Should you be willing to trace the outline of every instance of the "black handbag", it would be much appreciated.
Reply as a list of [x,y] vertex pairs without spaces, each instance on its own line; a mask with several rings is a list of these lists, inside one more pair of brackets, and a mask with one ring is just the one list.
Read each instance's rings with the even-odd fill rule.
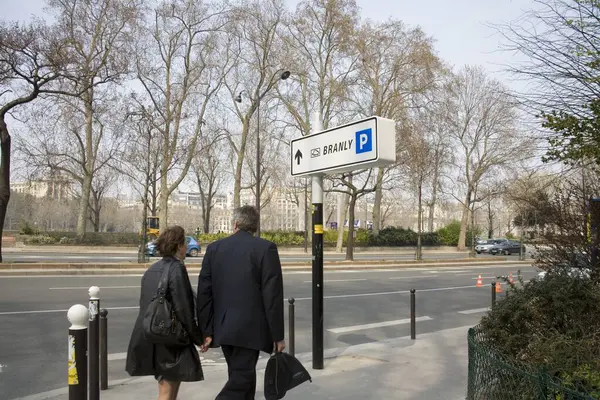
[[190,337],[179,320],[171,303],[167,298],[168,288],[168,281],[171,264],[165,267],[159,282],[157,292],[149,304],[145,312],[143,319],[143,326],[144,334],[149,341],[155,344],[159,344],[171,346],[184,346],[190,344]]

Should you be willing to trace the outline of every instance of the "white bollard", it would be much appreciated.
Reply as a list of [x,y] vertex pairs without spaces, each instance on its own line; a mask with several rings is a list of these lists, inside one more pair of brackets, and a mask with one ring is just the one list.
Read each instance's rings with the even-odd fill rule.
[[67,317],[72,326],[69,328],[68,353],[68,374],[69,400],[87,400],[87,371],[88,367],[87,356],[87,323],[89,316],[88,309],[82,305],[78,304],[71,307],[67,313]]
[[100,331],[99,318],[100,302],[99,295],[100,289],[96,286],[89,287],[89,331],[88,335],[89,341],[88,347],[89,361],[89,400],[100,400],[100,368],[99,364],[100,360],[100,353],[99,349],[100,339]]

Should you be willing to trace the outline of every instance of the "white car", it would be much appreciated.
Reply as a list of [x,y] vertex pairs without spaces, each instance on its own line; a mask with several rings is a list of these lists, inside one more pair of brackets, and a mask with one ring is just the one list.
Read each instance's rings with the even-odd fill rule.
[[[570,268],[568,274],[571,277],[578,277],[587,279],[590,278],[591,270],[586,268],[582,269],[576,268]],[[539,279],[543,279],[547,276],[547,271],[540,271],[538,275]]]

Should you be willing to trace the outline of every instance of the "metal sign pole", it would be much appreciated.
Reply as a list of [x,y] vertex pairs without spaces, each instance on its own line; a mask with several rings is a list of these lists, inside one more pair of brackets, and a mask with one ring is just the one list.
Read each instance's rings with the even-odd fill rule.
[[[312,176],[313,229],[312,242],[312,297],[313,330],[312,334],[313,338],[313,369],[324,369],[324,328],[323,315],[324,311],[323,302],[323,175]],[[312,134],[323,130],[323,126],[320,113],[316,113],[313,118],[312,127]]]

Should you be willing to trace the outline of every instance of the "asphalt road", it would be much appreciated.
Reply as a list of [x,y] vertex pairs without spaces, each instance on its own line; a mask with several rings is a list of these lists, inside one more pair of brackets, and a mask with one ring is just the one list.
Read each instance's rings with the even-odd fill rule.
[[[137,262],[137,254],[131,252],[125,253],[110,253],[102,252],[79,254],[72,254],[41,252],[31,252],[7,252],[3,254],[5,263],[26,263],[39,262],[62,263],[106,263]],[[394,261],[403,260],[414,260],[414,254],[408,253],[389,254],[363,253],[359,253],[354,256],[354,260],[390,260]],[[442,253],[426,253],[422,256],[426,259],[444,259],[461,258],[468,257],[463,253],[454,252]],[[280,257],[283,262],[297,262],[308,261],[312,259],[311,254],[287,254],[283,253]],[[324,254],[325,261],[341,261],[345,259],[345,254]],[[198,264],[202,262],[202,254],[198,257],[188,257],[185,263],[192,264]],[[480,258],[492,258],[496,256],[486,254],[476,255]],[[158,258],[151,258],[151,260],[158,260]]]
[[[96,285],[100,287],[101,307],[109,309],[109,380],[128,378],[124,370],[124,360],[129,338],[138,310],[140,275],[125,276],[0,277],[0,391],[2,399],[13,399],[66,386],[67,368],[67,333],[69,324],[65,313],[74,303],[87,304],[89,286]],[[417,333],[424,333],[449,328],[476,324],[490,304],[489,283],[498,275],[506,275],[521,268],[524,278],[529,279],[537,274],[531,266],[501,266],[480,267],[424,268],[405,270],[381,270],[342,272],[325,272],[325,348],[341,347],[384,339],[410,335],[408,290],[417,289]],[[311,351],[311,274],[302,272],[284,273],[285,297],[296,297],[296,349],[298,353]],[[211,366],[221,365],[225,362],[219,350],[212,350],[204,355],[203,366],[209,379]],[[478,274],[482,275],[486,287],[480,288],[475,287]],[[198,277],[190,276],[194,285]]]

